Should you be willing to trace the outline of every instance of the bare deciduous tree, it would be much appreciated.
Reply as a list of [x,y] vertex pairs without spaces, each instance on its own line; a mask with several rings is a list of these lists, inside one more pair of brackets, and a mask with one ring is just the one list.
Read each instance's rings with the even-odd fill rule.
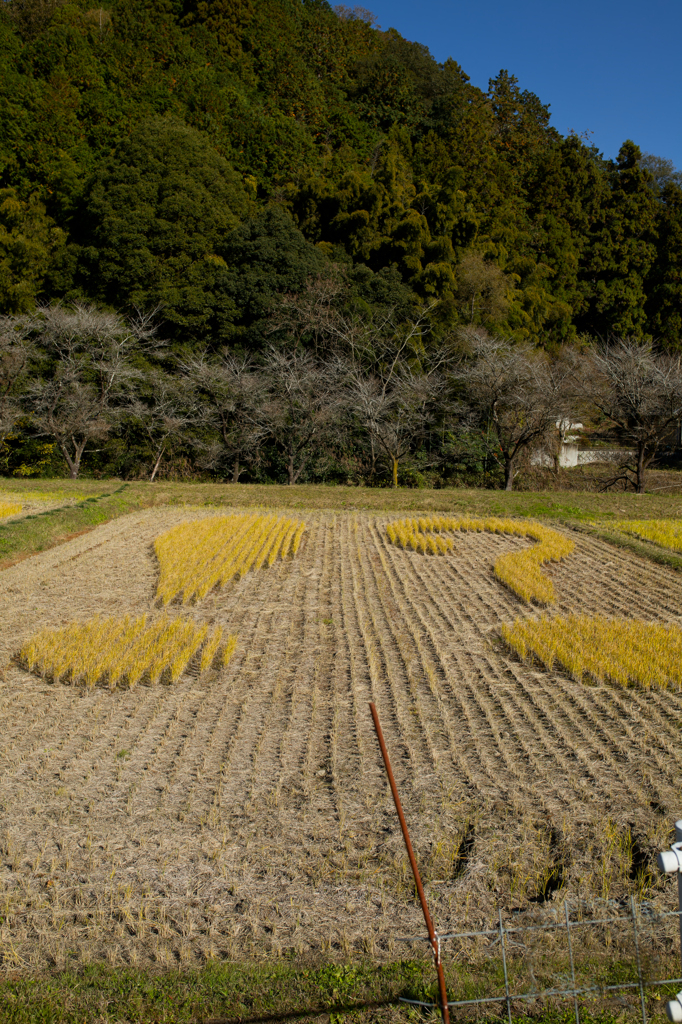
[[674,425],[682,415],[682,370],[679,357],[656,351],[651,343],[626,338],[612,340],[590,353],[582,362],[579,369],[579,380],[584,394],[606,418],[622,441],[633,446],[633,457],[622,461],[616,474],[604,483],[604,488],[621,481],[639,493],[644,493],[647,472]]
[[266,435],[266,430],[259,419],[259,411],[264,401],[265,379],[249,358],[241,358],[226,352],[214,360],[203,354],[185,363],[181,368],[199,403],[198,424],[208,431],[209,440],[200,442],[199,464],[206,468],[223,471],[229,467],[232,482],[236,483],[256,455]]
[[343,293],[343,279],[337,270],[329,276],[310,279],[302,293],[283,296],[271,315],[270,332],[284,332],[298,344],[302,342],[312,348],[317,358],[330,359],[334,354],[373,373],[379,364],[385,368],[387,364],[398,365],[408,351],[416,352],[430,330],[429,316],[437,306],[437,301],[431,302],[410,319],[400,320],[394,307],[384,307],[371,312],[346,311],[339,301]]
[[285,458],[289,485],[296,484],[306,467],[321,451],[324,438],[329,434],[339,403],[339,389],[336,374],[332,366],[319,364],[309,353],[302,351],[285,351],[272,348],[268,354],[264,369],[267,386],[267,398],[261,410],[261,421]]
[[491,337],[484,331],[474,329],[463,332],[462,336],[470,357],[457,371],[456,376],[464,385],[468,402],[483,422],[493,430],[497,444],[493,454],[503,470],[506,490],[512,490],[518,456],[523,451],[539,446],[547,437],[563,414],[569,391],[570,365],[552,366],[546,354],[524,345],[516,345],[506,339]]
[[155,480],[163,458],[181,441],[186,430],[196,419],[196,410],[188,399],[187,390],[180,387],[176,379],[163,372],[152,372],[145,377],[145,396],[138,396],[133,399],[127,412],[128,416],[139,425],[145,435],[153,456],[153,464],[149,482]]
[[385,462],[390,474],[392,486],[397,489],[399,464],[414,448],[415,444],[423,434],[430,417],[431,407],[443,389],[443,381],[437,373],[416,373],[406,366],[402,366],[399,372],[392,371],[386,378],[364,373],[358,366],[351,372],[346,388],[346,403],[363,428],[368,438],[371,454],[371,472],[373,477],[377,460]]
[[33,321],[31,333],[37,349],[43,356],[48,375],[34,380],[25,397],[32,422],[40,434],[53,437],[68,467],[72,480],[78,477],[83,456],[91,443],[105,439],[131,401],[130,386],[141,374],[131,366],[129,359],[132,352],[158,347],[152,313],[127,319],[115,313],[103,312],[84,303],[68,309],[58,305],[39,309]]
[[298,342],[305,340],[333,366],[332,355],[336,356],[337,377],[344,380],[344,405],[367,438],[370,480],[374,480],[378,463],[386,462],[394,486],[398,487],[398,466],[413,448],[427,421],[430,404],[438,387],[435,368],[443,362],[443,353],[427,355],[423,340],[430,330],[429,317],[436,304],[432,302],[411,320],[399,321],[393,308],[387,308],[370,313],[347,312],[340,308],[337,301],[342,290],[341,278],[337,276],[330,279],[320,278],[310,282],[302,294],[285,296],[272,318],[272,330],[284,330]]
[[271,312],[269,333],[283,333],[298,344],[304,342],[306,347],[311,348],[317,358],[326,353],[336,340],[339,332],[339,323],[345,321],[338,304],[344,292],[344,281],[341,273],[334,265],[329,273],[309,279],[301,293],[288,293],[281,296]]

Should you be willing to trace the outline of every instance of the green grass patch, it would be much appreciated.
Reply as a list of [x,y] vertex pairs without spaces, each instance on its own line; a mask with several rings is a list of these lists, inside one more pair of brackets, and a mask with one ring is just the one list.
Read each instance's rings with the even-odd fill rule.
[[287,965],[210,965],[201,970],[171,971],[156,975],[130,968],[86,967],[82,971],[0,981],[0,1019],[6,1024],[34,1024],[45,1021],[51,1024],[81,1024],[86,1021],[181,1024],[197,1021],[311,1017],[323,1014],[356,1014],[394,1003],[404,989],[423,991],[428,965],[401,963],[387,966],[329,965],[312,970]]
[[[539,518],[581,520],[600,519],[650,519],[675,518],[682,515],[682,495],[615,493],[598,493],[590,491],[506,491],[479,489],[393,489],[322,485],[236,484],[134,482],[125,485],[128,498],[137,508],[146,505],[186,505],[244,508],[309,509],[345,511],[405,512],[436,511],[445,513],[479,515],[515,515]],[[88,493],[97,497],[121,487],[121,481],[88,481],[42,480],[18,482],[4,479],[0,485],[1,492],[28,493],[27,483],[35,484],[35,490],[45,497],[49,494]]]
[[[263,964],[213,963],[199,970],[174,970],[156,974],[132,968],[113,968],[100,965],[48,975],[4,978],[0,983],[0,1019],[7,1024],[71,1024],[128,1022],[138,1024],[187,1024],[191,1022],[255,1022],[314,1019],[323,1015],[333,1024],[343,1021],[367,1022],[399,1020],[416,1024],[436,1015],[432,1011],[399,1003],[400,996],[432,1002],[436,996],[435,972],[429,959],[388,964],[330,964],[308,968],[286,962]],[[490,962],[477,969],[454,964],[447,969],[448,994],[451,1001],[499,995],[501,1002],[452,1011],[453,1019],[506,1020],[503,971],[497,962]],[[614,998],[598,992],[588,998],[580,997],[583,1024],[602,1024],[640,1018],[639,991],[625,990]],[[516,1000],[512,1004],[513,1020],[568,1024],[575,1019],[572,997],[545,1002]],[[605,974],[594,964],[596,985],[636,978],[632,965]],[[648,1013],[659,1011],[672,993],[647,988],[646,997]],[[512,992],[518,992],[513,965],[509,965]],[[578,973],[578,986],[588,981]]]

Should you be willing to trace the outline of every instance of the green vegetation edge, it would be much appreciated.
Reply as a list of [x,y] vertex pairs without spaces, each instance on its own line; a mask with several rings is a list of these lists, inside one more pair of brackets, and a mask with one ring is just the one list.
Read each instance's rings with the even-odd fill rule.
[[17,481],[11,479],[0,482],[0,491],[10,497],[13,492],[25,494],[34,488],[42,492],[93,491],[89,498],[45,511],[0,522],[0,569],[133,511],[149,507],[174,506],[229,508],[266,508],[347,512],[358,511],[391,514],[449,513],[488,516],[527,516],[579,529],[675,569],[682,569],[682,559],[657,547],[608,529],[608,519],[653,519],[679,516],[679,496],[608,494],[589,492],[511,492],[476,489],[378,489],[348,486],[166,483],[55,480]]
[[137,495],[128,495],[129,485],[123,484],[114,490],[103,494],[96,494],[77,503],[28,515],[0,523],[0,568],[4,568],[19,560],[56,545],[130,511],[138,507]]
[[[139,1024],[173,1024],[276,1021],[321,1019],[331,1022],[424,1021],[429,1013],[400,1003],[400,997],[429,1001],[435,1000],[436,988],[432,963],[425,959],[382,964],[330,963],[309,967],[280,962],[238,964],[213,962],[204,967],[155,973],[136,968],[95,965],[43,975],[4,978],[0,983],[0,1018],[7,1024],[34,1024],[42,1021],[57,1024],[132,1022]],[[505,991],[502,969],[496,960],[473,968],[452,965],[448,971],[448,990],[450,999],[470,999]],[[609,1024],[637,1018],[641,1013],[638,993],[618,1000],[617,1010],[600,996],[581,1005],[581,1021],[585,1024]],[[513,1020],[567,1024],[576,1018],[572,999],[565,998],[543,1006],[516,1001],[513,1005]],[[633,980],[632,965],[613,963],[604,974],[603,965],[587,964],[604,985]],[[507,1020],[503,994],[498,1004],[491,1004],[478,1020]],[[647,991],[648,1012],[655,1012],[674,991]]]

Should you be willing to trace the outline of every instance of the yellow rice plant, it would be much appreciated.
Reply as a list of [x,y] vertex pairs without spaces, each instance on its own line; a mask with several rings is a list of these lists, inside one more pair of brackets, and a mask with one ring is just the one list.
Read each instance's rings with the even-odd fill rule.
[[494,571],[498,579],[524,600],[541,604],[551,604],[555,598],[553,582],[541,572],[541,565],[550,561],[559,561],[571,554],[575,546],[573,541],[554,530],[536,522],[497,518],[485,518],[433,516],[399,520],[389,523],[386,529],[389,541],[404,548],[427,554],[442,555],[453,548],[453,538],[441,535],[459,531],[490,532],[528,537],[537,541],[536,545],[520,552],[513,552],[500,556],[495,563]]
[[200,674],[214,665],[227,665],[238,643],[236,635],[230,635],[223,643],[223,629],[219,626],[212,629],[207,625],[165,614],[151,620],[146,614],[134,619],[128,616],[122,619],[97,617],[58,629],[46,629],[37,634],[20,651],[19,660],[28,670],[52,681],[79,684],[91,688],[98,684],[107,684],[111,688],[122,685],[132,688],[145,678],[153,685],[164,679],[174,683],[180,678],[192,660],[197,656]]
[[22,511],[22,505],[20,504],[10,502],[0,501],[0,518],[11,516],[17,514]]
[[204,520],[183,523],[165,532],[155,540],[155,549],[160,567],[160,577],[156,595],[165,604],[180,596],[184,604],[203,599],[214,587],[223,585],[232,578],[261,568],[265,562],[271,567],[278,558],[283,560],[296,554],[306,523],[274,515],[244,514],[240,515],[210,517]]
[[543,616],[537,620],[517,619],[512,626],[502,625],[502,637],[522,660],[535,658],[549,670],[557,666],[578,682],[612,683],[624,686],[635,685],[646,689],[655,688],[680,690],[682,686],[682,628],[678,625],[623,619],[610,619],[602,616],[570,615],[566,617]]
[[660,546],[676,551],[682,551],[682,520],[662,520],[640,521],[629,520],[616,522],[614,525],[616,529],[654,543]]

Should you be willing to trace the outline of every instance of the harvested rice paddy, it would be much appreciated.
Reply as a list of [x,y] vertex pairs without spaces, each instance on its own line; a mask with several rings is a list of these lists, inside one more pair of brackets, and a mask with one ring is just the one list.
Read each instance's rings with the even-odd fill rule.
[[55,489],[51,491],[8,491],[3,493],[0,489],[0,519],[12,518],[39,513],[77,503],[86,499],[89,495],[75,491],[61,491]]
[[[296,556],[265,558],[259,569],[231,575],[188,603],[179,589],[163,610],[157,597],[162,567],[154,544],[173,529],[211,533],[215,511],[168,508],[133,512],[0,573],[2,677],[0,684],[0,894],[0,956],[7,971],[96,961],[163,966],[203,963],[209,958],[402,956],[396,937],[423,930],[368,708],[371,699],[378,708],[434,916],[441,931],[495,921],[498,907],[511,914],[564,896],[590,903],[636,895],[664,907],[669,893],[645,868],[680,813],[682,695],[676,687],[626,687],[573,678],[560,661],[521,660],[502,637],[502,628],[552,617],[599,616],[680,629],[682,581],[676,573],[582,534],[555,531],[575,548],[561,561],[545,561],[540,570],[553,587],[554,603],[542,613],[497,579],[495,565],[541,545],[527,533],[450,530],[451,547],[435,557],[392,542],[386,529],[396,516],[307,512]],[[175,679],[153,680],[149,663],[134,685],[110,689],[106,670],[97,676],[97,643],[127,622],[128,649],[163,616],[182,621],[193,638],[204,637]],[[29,669],[29,646],[48,630],[74,641],[74,622],[90,632],[90,663],[47,666],[45,644]],[[220,663],[220,644],[234,634],[239,638],[226,665]],[[202,668],[203,642],[221,635],[213,659]]]

